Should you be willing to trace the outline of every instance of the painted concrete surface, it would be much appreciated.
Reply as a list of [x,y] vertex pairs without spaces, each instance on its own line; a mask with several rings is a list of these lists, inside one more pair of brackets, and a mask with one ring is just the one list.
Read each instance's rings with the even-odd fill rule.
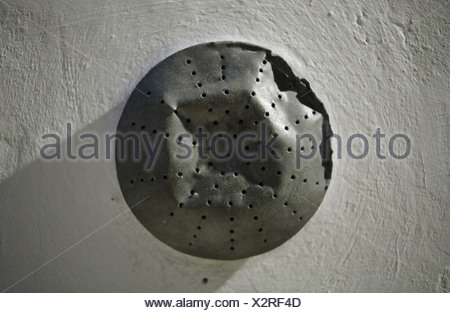
[[[0,289],[10,292],[61,291],[65,292],[116,291],[162,292],[166,291],[277,292],[443,292],[449,289],[450,251],[448,124],[449,75],[448,20],[450,9],[447,1],[242,1],[51,1],[0,1],[0,135]],[[123,106],[135,85],[152,66],[174,52],[193,44],[220,40],[239,40],[263,46],[286,59],[298,76],[306,78],[328,111],[333,129],[343,140],[342,159],[334,154],[333,178],[324,201],[315,215],[299,233],[282,246],[265,254],[239,261],[216,261],[191,257],[173,250],[152,237],[127,209],[118,184],[112,159],[90,162],[77,160],[43,161],[39,155],[45,133],[54,132],[64,136],[67,122],[73,123],[75,141],[81,133],[94,132],[101,134],[114,131]],[[356,132],[368,137],[369,149],[367,157],[360,160],[351,159],[346,152],[346,140]],[[405,159],[395,160],[388,152],[389,138],[398,133],[406,134],[411,141],[411,154]],[[382,160],[376,156],[374,134],[378,127],[386,136],[381,143]],[[393,148],[398,155],[405,151],[404,141],[397,140]],[[362,142],[355,139],[353,151],[362,152]]]

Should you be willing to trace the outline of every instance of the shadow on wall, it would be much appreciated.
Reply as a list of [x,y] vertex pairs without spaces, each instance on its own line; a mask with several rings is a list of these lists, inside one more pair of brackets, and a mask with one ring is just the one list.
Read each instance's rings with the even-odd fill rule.
[[[0,290],[8,292],[210,292],[220,287],[246,260],[218,261],[198,258],[183,254],[165,245],[148,232],[133,215],[123,199],[117,179],[113,154],[111,160],[71,160],[64,156],[61,160],[46,161],[40,158],[0,184]],[[71,136],[73,146],[83,133],[114,134],[122,104]],[[66,149],[66,134],[59,134],[62,140],[61,153]],[[44,145],[55,140],[42,140]]]

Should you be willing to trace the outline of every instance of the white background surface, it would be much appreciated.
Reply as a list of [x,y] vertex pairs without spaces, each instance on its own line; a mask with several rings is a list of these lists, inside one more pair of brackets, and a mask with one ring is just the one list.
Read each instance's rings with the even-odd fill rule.
[[[97,291],[135,292],[196,291],[248,292],[433,292],[450,288],[450,248],[448,126],[449,72],[448,26],[449,1],[259,1],[45,1],[0,1],[0,281],[0,289],[10,291],[42,291],[86,292]],[[39,158],[39,148],[46,143],[41,136],[51,131],[65,136],[66,122],[72,122],[76,132],[99,132],[114,131],[123,106],[136,84],[153,65],[178,50],[194,44],[221,40],[238,40],[264,46],[286,59],[297,75],[307,79],[329,113],[333,130],[345,139],[355,132],[369,137],[369,156],[363,160],[353,160],[344,153],[341,160],[334,159],[333,178],[325,199],[317,213],[294,238],[271,252],[244,260],[224,262],[195,258],[177,252],[161,243],[145,230],[130,212],[119,215],[127,209],[118,186],[113,161],[85,162],[74,161],[44,162]],[[373,135],[378,127],[389,137],[397,133],[408,134],[412,144],[411,154],[406,160],[376,159]],[[384,139],[382,150],[386,155],[389,147]]]

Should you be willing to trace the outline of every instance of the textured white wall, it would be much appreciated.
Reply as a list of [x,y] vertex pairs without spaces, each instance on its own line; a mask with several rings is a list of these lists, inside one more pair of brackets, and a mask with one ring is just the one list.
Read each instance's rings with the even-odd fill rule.
[[[449,1],[232,1],[54,0],[26,1],[0,0],[0,167],[0,289],[10,291],[236,291],[325,292],[368,291],[391,292],[403,291],[432,292],[450,288],[449,145],[449,48]],[[122,109],[134,86],[154,64],[180,49],[194,44],[220,40],[240,40],[267,47],[287,60],[298,75],[307,79],[329,113],[334,131],[345,138],[356,132],[368,135],[370,145],[369,156],[363,160],[335,159],[332,183],[318,212],[293,239],[271,252],[245,260],[224,262],[195,258],[177,252],[161,243],[145,230],[127,209],[118,186],[113,161],[85,162],[74,161],[44,162],[39,158],[39,147],[46,142],[40,137],[51,130],[64,136],[66,122],[72,122],[77,133],[114,131]],[[406,160],[376,159],[372,135],[378,127],[389,137],[400,132],[411,137],[412,154]],[[387,153],[387,140],[383,140],[382,149]]]

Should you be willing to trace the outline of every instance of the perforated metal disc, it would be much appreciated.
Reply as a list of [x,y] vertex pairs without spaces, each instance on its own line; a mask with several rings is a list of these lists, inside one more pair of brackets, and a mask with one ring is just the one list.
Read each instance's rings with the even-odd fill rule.
[[[120,186],[127,203],[141,223],[155,236],[168,245],[182,252],[196,256],[217,259],[238,259],[266,252],[280,245],[298,232],[312,216],[322,201],[331,175],[330,147],[322,145],[322,125],[327,135],[331,134],[327,115],[322,104],[311,90],[307,81],[297,77],[283,59],[260,47],[236,42],[220,42],[193,46],[173,54],[150,70],[132,93],[123,111],[117,130],[118,135],[128,136],[125,145],[119,139],[116,143],[116,166]],[[149,146],[157,152],[150,169]],[[200,140],[199,127],[207,137]],[[296,135],[311,135],[298,141]],[[270,146],[276,155],[266,148],[272,138]],[[136,146],[141,150],[136,159]]]

